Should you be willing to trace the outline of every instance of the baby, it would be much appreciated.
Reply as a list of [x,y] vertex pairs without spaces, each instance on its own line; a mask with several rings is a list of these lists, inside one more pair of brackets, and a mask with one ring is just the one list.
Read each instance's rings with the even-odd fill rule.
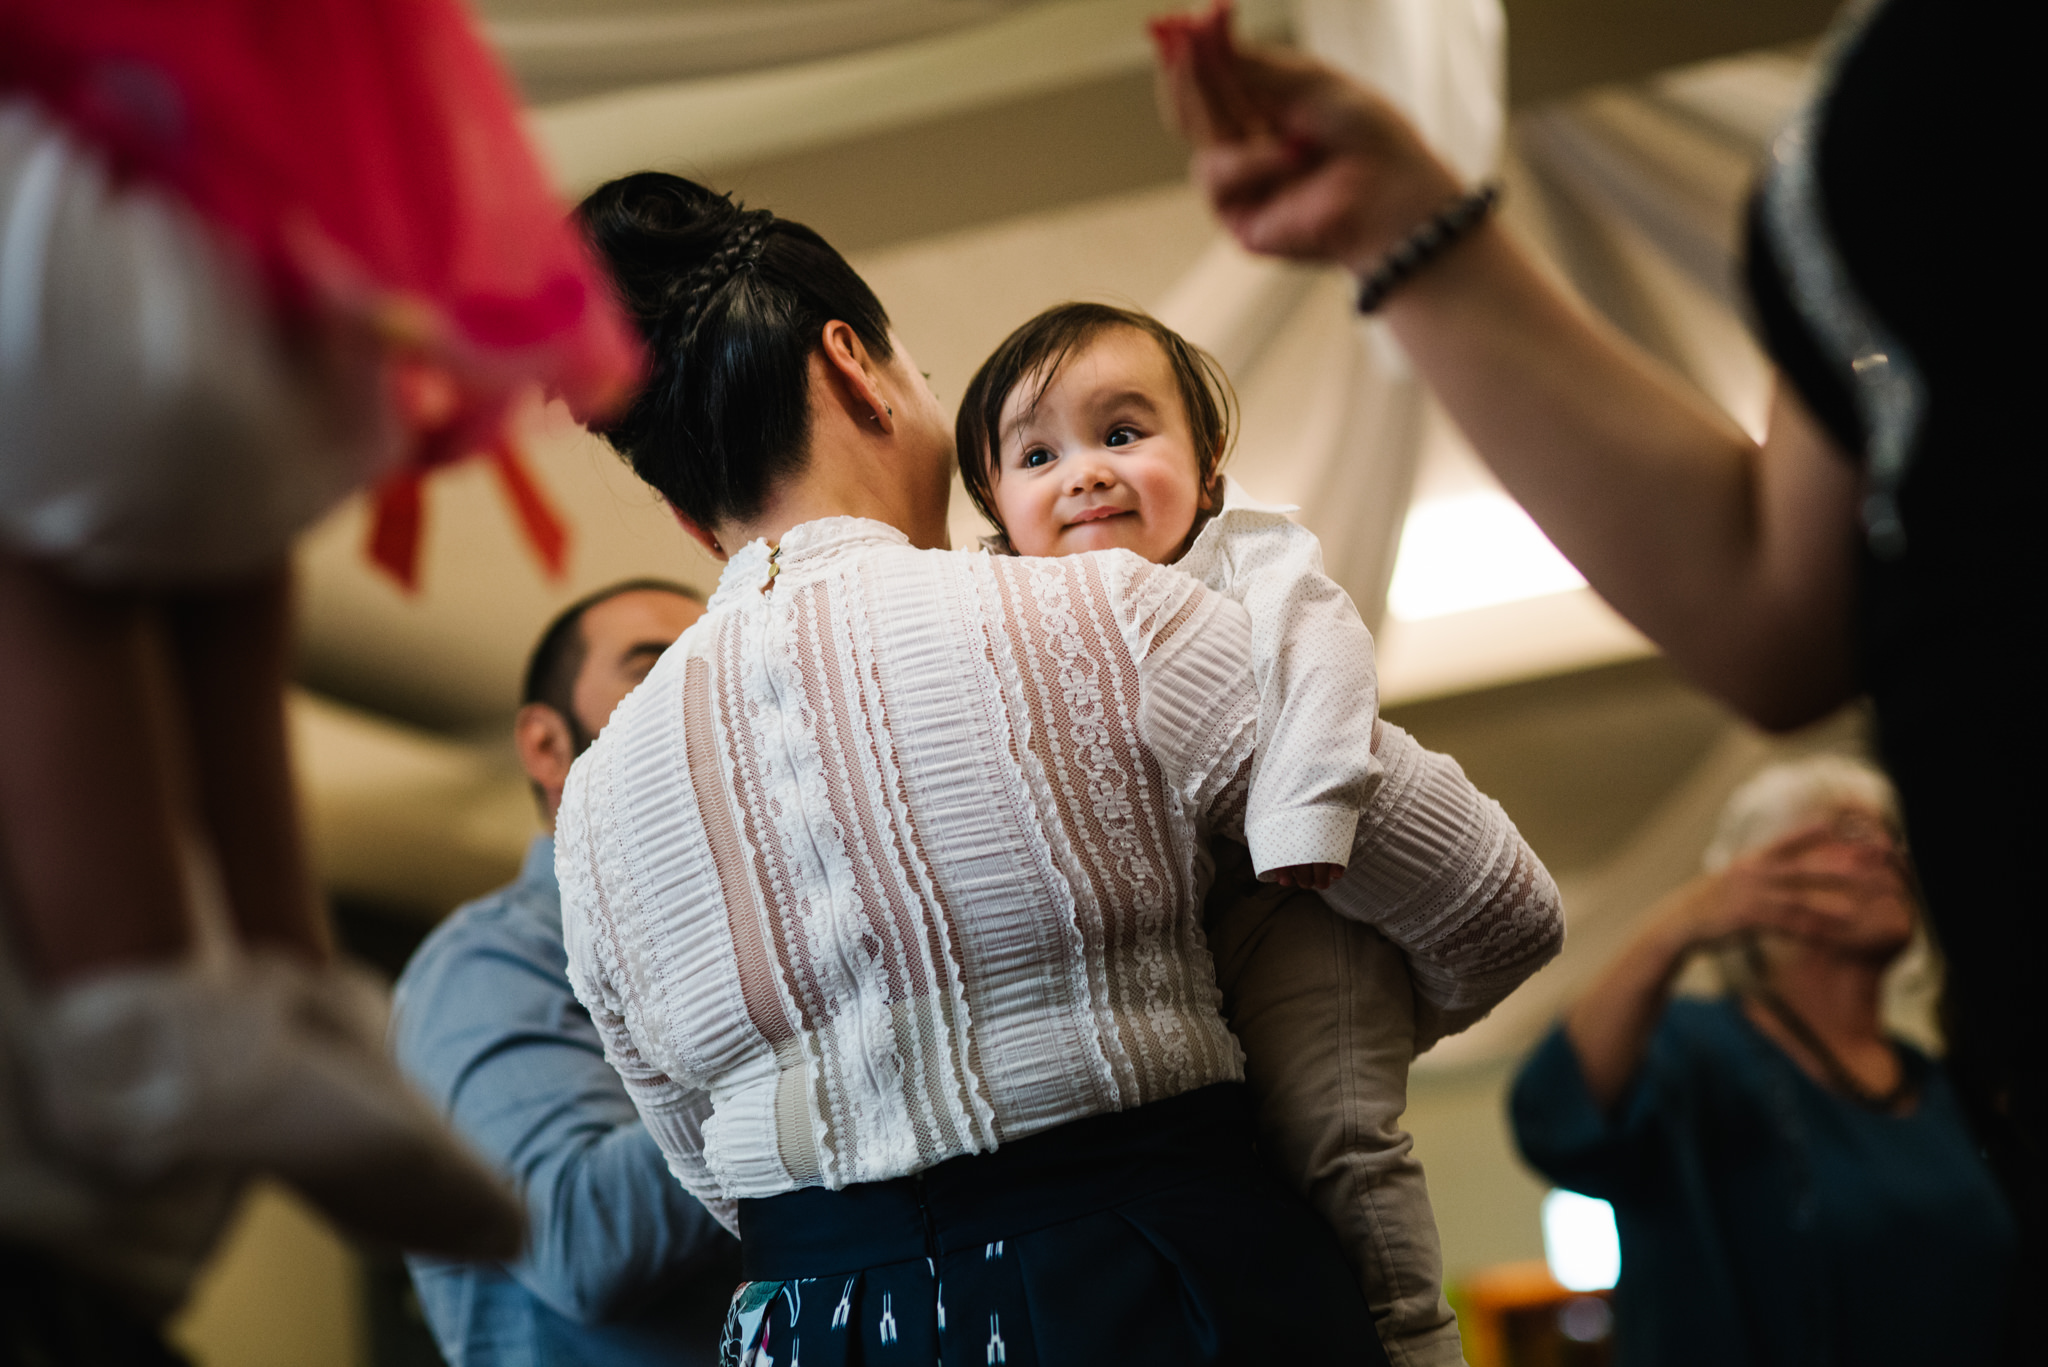
[[[1372,639],[1347,595],[1324,574],[1317,538],[1217,473],[1230,439],[1230,390],[1214,360],[1148,315],[1102,305],[1073,302],[1041,313],[1006,339],[971,381],[957,417],[958,458],[968,492],[998,529],[989,549],[1040,557],[1119,547],[1180,569],[1245,606],[1251,621],[1260,735],[1245,818],[1246,846],[1214,841],[1217,874],[1204,915],[1227,1016],[1244,1049],[1263,1145],[1336,1230],[1357,1271],[1395,1367],[1461,1363],[1458,1329],[1441,1292],[1440,1250],[1422,1171],[1399,1124],[1417,1034],[1414,996],[1404,956],[1373,929],[1337,916],[1315,894],[1342,873],[1370,787],[1333,759],[1356,745],[1287,746],[1286,736],[1372,737],[1377,723]],[[1309,727],[1276,725],[1282,714],[1316,719]]]

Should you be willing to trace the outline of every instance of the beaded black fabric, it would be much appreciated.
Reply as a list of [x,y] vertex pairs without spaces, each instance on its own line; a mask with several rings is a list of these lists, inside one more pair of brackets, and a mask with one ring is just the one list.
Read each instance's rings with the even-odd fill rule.
[[1498,202],[1502,190],[1498,182],[1489,182],[1470,194],[1462,197],[1421,225],[1415,232],[1387,253],[1381,263],[1363,282],[1356,302],[1360,314],[1374,314],[1394,291],[1480,223]]

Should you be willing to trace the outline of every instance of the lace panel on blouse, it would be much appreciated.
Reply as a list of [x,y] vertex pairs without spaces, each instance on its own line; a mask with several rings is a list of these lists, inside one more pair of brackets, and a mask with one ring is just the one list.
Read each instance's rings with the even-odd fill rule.
[[1086,556],[1072,561],[1014,560],[998,563],[994,585],[1013,645],[1031,756],[1048,781],[1075,897],[1075,916],[1097,1018],[1123,1106],[1142,1104],[1236,1072],[1236,1048],[1222,1029],[1189,1028],[1192,1015],[1216,1016],[1216,988],[1195,908],[1193,841],[1153,751],[1140,731],[1142,659],[1130,648],[1115,604],[1135,600],[1139,610],[1133,630],[1142,637],[1153,622],[1177,631],[1195,610],[1197,596],[1182,590],[1179,603],[1146,603],[1144,591],[1156,573],[1148,565],[1134,574],[1125,598],[1104,581],[1102,561]]

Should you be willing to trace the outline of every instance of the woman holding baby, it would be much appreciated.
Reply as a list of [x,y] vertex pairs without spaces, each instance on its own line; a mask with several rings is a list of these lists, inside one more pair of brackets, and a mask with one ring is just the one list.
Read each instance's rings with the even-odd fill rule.
[[[1219,385],[1191,348],[1133,314],[1066,319],[1063,345],[1010,355],[1014,371],[977,387],[993,420],[967,452],[1018,556],[945,549],[953,429],[865,283],[813,232],[671,176],[644,173],[601,188],[583,212],[654,357],[645,390],[607,435],[726,568],[708,611],[626,702],[570,778],[557,837],[571,975],[673,1170],[742,1232],[748,1267],[726,1345],[734,1362],[1256,1363],[1380,1355],[1372,1313],[1338,1236],[1254,1154],[1255,1118],[1200,921],[1216,841],[1393,945],[1404,995],[1388,1000],[1409,1039],[1468,1023],[1554,953],[1562,931],[1554,886],[1505,818],[1455,767],[1373,716],[1369,640],[1305,546],[1217,478]],[[1237,996],[1285,990],[1250,954]]]

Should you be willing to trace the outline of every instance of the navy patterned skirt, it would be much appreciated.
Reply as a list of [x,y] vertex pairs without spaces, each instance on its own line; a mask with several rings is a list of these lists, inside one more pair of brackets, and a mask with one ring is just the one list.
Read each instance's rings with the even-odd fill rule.
[[729,1367],[1036,1367],[1189,1367],[1193,1364],[1387,1363],[1357,1281],[1327,1224],[1268,1173],[1254,1149],[1249,1101],[1242,1084],[1220,1084],[1132,1111],[1089,1118],[1004,1145],[994,1153],[956,1158],[908,1178],[831,1191],[816,1187],[739,1204],[745,1282],[732,1302],[722,1360]]

